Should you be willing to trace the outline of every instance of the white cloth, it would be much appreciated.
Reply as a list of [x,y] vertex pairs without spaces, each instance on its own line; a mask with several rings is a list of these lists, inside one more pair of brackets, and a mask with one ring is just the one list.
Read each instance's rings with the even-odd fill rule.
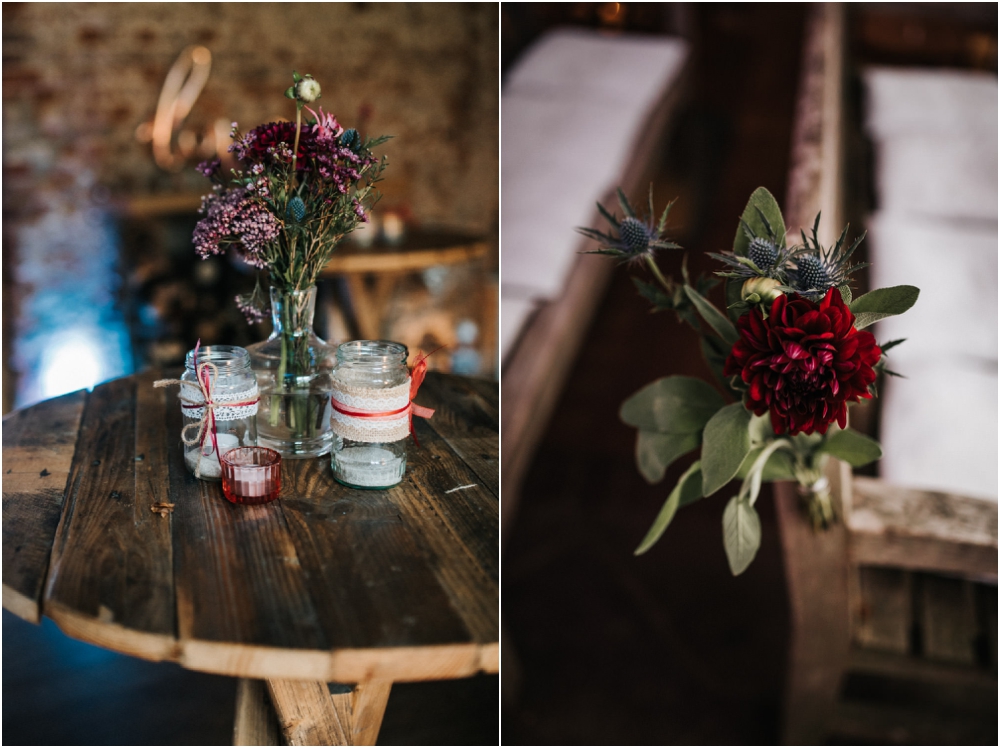
[[541,37],[510,74],[502,93],[502,294],[522,298],[553,299],[561,293],[581,240],[573,229],[592,220],[595,203],[619,183],[647,119],[674,84],[688,54],[686,43],[677,39],[623,35],[609,36],[587,30],[558,30]]

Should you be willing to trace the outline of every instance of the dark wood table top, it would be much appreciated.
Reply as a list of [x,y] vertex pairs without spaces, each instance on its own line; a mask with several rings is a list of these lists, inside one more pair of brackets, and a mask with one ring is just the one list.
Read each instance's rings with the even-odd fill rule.
[[[175,394],[151,387],[159,372],[146,372],[11,412],[3,421],[3,606],[34,623],[46,614],[71,636],[131,655],[234,676],[345,682],[452,678],[498,670],[499,604],[498,389],[495,383],[430,372],[416,399],[437,411],[432,420],[414,419],[420,446],[408,445],[408,471],[401,485],[380,492],[350,489],[333,482],[328,458],[283,461],[281,500],[259,506],[235,506],[224,499],[220,484],[196,480],[185,468],[180,440],[181,417]],[[172,515],[160,516],[149,508],[159,501],[176,504]]]

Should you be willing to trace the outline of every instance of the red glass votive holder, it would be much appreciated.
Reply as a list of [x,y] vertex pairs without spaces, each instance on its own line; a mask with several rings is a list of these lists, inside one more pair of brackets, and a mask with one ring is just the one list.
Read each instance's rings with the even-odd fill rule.
[[221,457],[222,486],[225,497],[232,503],[243,504],[260,504],[272,501],[279,497],[281,481],[281,456],[277,451],[262,447],[239,447],[227,451]]

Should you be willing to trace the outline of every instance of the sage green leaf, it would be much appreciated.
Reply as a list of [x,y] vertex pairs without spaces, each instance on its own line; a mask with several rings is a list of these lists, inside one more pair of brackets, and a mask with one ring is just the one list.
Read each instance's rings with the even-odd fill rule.
[[[765,465],[761,475],[762,481],[769,482],[795,479],[794,468],[794,459],[790,453],[780,449],[772,454]],[[746,479],[752,466],[763,450],[763,447],[756,447],[749,452],[743,461],[735,477],[741,480]]]
[[838,287],[842,300],[845,304],[850,305],[852,301],[852,292],[849,285],[846,282]]
[[718,335],[731,347],[739,338],[739,334],[732,321],[693,288],[685,284],[684,291],[701,316]]
[[704,495],[709,496],[729,482],[737,473],[751,446],[749,430],[750,414],[740,401],[723,407],[709,420],[704,429],[701,459],[704,485]]
[[[742,215],[742,219],[756,236],[763,237],[768,237],[765,219],[775,233],[779,246],[784,246],[786,229],[779,205],[771,193],[765,187],[759,187],[752,194]],[[745,234],[741,225],[737,230],[733,246],[733,253],[739,256],[746,256],[750,240]]]
[[729,318],[735,323],[742,314],[750,310],[750,305],[738,305],[742,300],[742,288],[744,281],[743,279],[727,279],[725,287],[727,311]]
[[919,289],[912,286],[904,285],[874,290],[855,299],[850,303],[850,308],[855,317],[855,328],[860,329],[868,326],[881,319],[903,313],[913,306],[919,296]]
[[830,454],[846,462],[855,467],[860,467],[879,459],[882,455],[882,451],[878,442],[865,435],[848,428],[830,434],[817,451]]
[[736,576],[744,572],[753,560],[760,546],[761,540],[761,526],[759,517],[754,508],[747,501],[740,501],[737,497],[733,497],[726,506],[723,515],[723,535],[724,547],[732,574]]
[[729,348],[717,337],[703,334],[700,338],[700,345],[703,357],[708,365],[719,384],[727,390],[732,391],[728,380],[723,374],[725,362],[729,352]]
[[657,542],[672,520],[679,507],[693,502],[701,497],[701,480],[700,463],[696,461],[681,477],[677,484],[671,492],[646,535],[634,552],[637,556],[646,552]]
[[661,433],[694,434],[701,431],[709,420],[724,404],[722,396],[705,381],[691,377],[673,376],[657,380],[641,389],[622,404],[619,417],[627,424],[643,430]]
[[655,484],[662,480],[668,467],[680,456],[697,448],[700,443],[700,437],[698,433],[681,434],[664,434],[640,429],[637,436],[636,449],[636,460],[639,471],[650,484]]

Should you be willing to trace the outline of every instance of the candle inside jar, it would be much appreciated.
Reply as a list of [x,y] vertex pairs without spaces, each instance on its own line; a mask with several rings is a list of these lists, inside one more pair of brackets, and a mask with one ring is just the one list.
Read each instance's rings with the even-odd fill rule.
[[199,451],[195,449],[185,453],[185,460],[190,470],[194,473],[198,469],[202,478],[221,478],[221,467],[218,455],[239,446],[239,439],[235,434],[217,433],[216,438],[218,450],[214,448],[211,435],[207,435],[201,450],[201,458],[199,466]]

